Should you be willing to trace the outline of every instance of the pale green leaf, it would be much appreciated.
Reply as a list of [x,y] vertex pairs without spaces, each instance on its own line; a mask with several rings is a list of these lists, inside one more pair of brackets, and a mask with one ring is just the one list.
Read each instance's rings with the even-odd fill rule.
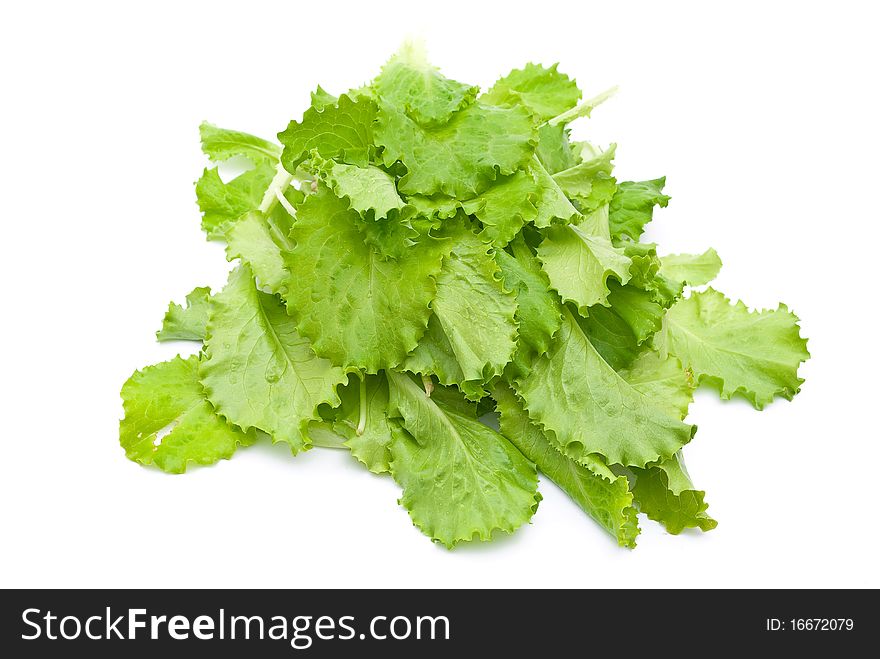
[[241,215],[258,208],[265,192],[275,175],[276,171],[275,165],[268,161],[260,161],[250,170],[244,172],[226,183],[222,181],[216,168],[206,169],[196,184],[196,194],[199,207],[203,214],[202,227],[211,240],[222,239],[229,228]]
[[496,385],[492,390],[500,416],[500,430],[526,458],[535,463],[538,469],[570,496],[575,503],[617,539],[619,545],[632,548],[639,531],[636,512],[626,477],[614,475],[600,460],[588,460],[589,468],[562,454],[540,429],[531,421],[513,392],[506,385]]
[[220,128],[207,122],[203,122],[199,127],[202,150],[211,160],[217,162],[224,161],[235,156],[244,156],[253,162],[268,161],[273,165],[278,162],[281,154],[281,146],[258,137],[243,132]]
[[646,224],[651,221],[655,206],[666,207],[671,198],[661,193],[665,185],[665,176],[658,179],[641,182],[623,182],[618,184],[617,190],[610,204],[609,217],[612,238],[617,239],[625,236],[636,242],[643,232]]
[[569,142],[569,129],[564,125],[554,125],[544,124],[538,128],[538,143],[536,147],[536,155],[542,165],[550,175],[571,167],[577,163]]
[[576,106],[581,97],[581,93],[575,81],[557,70],[558,63],[548,68],[528,62],[523,69],[516,69],[497,81],[493,87],[481,97],[482,101],[493,105],[510,106],[522,105],[529,109],[537,121],[543,122]]
[[373,86],[383,102],[401,109],[415,121],[424,125],[437,125],[445,123],[458,111],[472,103],[479,91],[478,87],[458,82],[447,78],[428,62],[423,45],[418,42],[407,42],[382,69]]
[[578,215],[577,210],[537,160],[533,158],[526,168],[506,177],[501,178],[484,192],[473,199],[462,201],[446,195],[413,195],[408,197],[408,202],[416,208],[419,213],[429,218],[446,219],[454,217],[460,208],[476,216],[484,226],[483,237],[497,246],[504,247],[526,223],[532,221],[537,227],[547,227],[556,221],[568,222]]
[[185,307],[171,302],[164,317],[161,329],[156,334],[158,341],[181,340],[189,340],[200,341],[204,339],[210,304],[211,291],[209,287],[197,287],[187,294]]
[[294,453],[310,445],[305,430],[309,421],[318,418],[318,406],[324,403],[334,407],[340,402],[335,388],[346,380],[345,371],[314,355],[308,340],[298,334],[280,299],[257,290],[250,267],[241,266],[233,270],[224,289],[214,296],[205,347],[206,359],[200,366],[200,376],[208,398],[219,413],[232,423],[244,429],[257,428],[269,434],[276,441],[287,441]]
[[432,315],[428,323],[427,329],[416,347],[407,358],[403,365],[404,369],[420,375],[436,377],[441,385],[456,385],[469,400],[479,400],[487,395],[483,385],[483,376],[473,380],[467,380],[450,341],[436,315]]
[[630,385],[604,361],[566,308],[561,329],[547,354],[538,358],[529,377],[515,383],[515,388],[524,401],[530,417],[546,431],[550,431],[563,452],[573,459],[581,460],[596,453],[612,464],[641,467],[670,457],[690,440],[696,428],[684,423]]
[[405,206],[398,212],[393,210],[389,216],[380,220],[362,219],[358,216],[354,221],[364,243],[375,250],[382,258],[405,259],[411,249],[430,234],[435,227],[432,221],[422,218],[414,217],[415,211],[411,206]]
[[589,153],[587,158],[569,168],[551,175],[568,197],[589,197],[592,193],[595,182],[600,174],[611,175],[613,168],[613,161],[616,151],[616,144],[611,144],[607,150],[603,151],[596,149]]
[[311,106],[319,111],[323,110],[326,106],[335,106],[339,101],[338,97],[328,92],[318,85],[315,91],[310,93]]
[[291,121],[287,128],[277,136],[284,146],[281,161],[288,172],[295,173],[298,166],[314,149],[323,159],[337,158],[347,163],[363,166],[368,164],[373,142],[373,123],[376,117],[376,104],[368,98],[353,99],[347,95],[341,95],[336,105],[323,105],[306,109],[301,122]]
[[652,293],[631,285],[621,285],[611,280],[609,284],[610,292],[607,299],[611,311],[622,319],[630,328],[638,344],[642,344],[660,330],[665,309],[662,305],[655,301]]
[[184,473],[189,462],[206,465],[231,457],[239,445],[251,445],[255,440],[255,433],[245,433],[233,427],[216,414],[206,398],[198,377],[199,356],[194,355],[186,359],[179,357],[136,371],[121,388],[125,415],[120,424],[120,442],[129,459],[145,465],[153,464],[168,473]]
[[520,230],[525,223],[534,219],[537,214],[538,189],[531,173],[522,169],[513,174],[500,179],[479,196],[463,203],[463,207],[467,213],[475,215],[484,227],[480,237],[498,247],[504,247]]
[[[589,235],[601,237],[607,240],[611,241],[609,221],[609,208],[608,204],[604,204],[576,219],[574,223],[578,225],[582,230]],[[630,266],[630,272],[633,273],[633,266]]]
[[600,355],[614,370],[619,370],[631,365],[634,359],[644,350],[644,346],[639,344],[631,328],[612,308],[596,305],[589,309],[587,319],[579,316],[576,319],[583,332]]
[[404,363],[404,369],[428,379],[434,378],[442,385],[455,388],[468,402],[479,402],[488,396],[486,378],[466,379],[463,371],[453,350],[448,337],[442,329],[436,316],[432,316],[425,334],[417,347]]
[[587,316],[587,308],[596,304],[607,305],[609,291],[607,280],[612,276],[622,283],[629,281],[630,259],[624,255],[623,251],[615,247],[606,239],[588,234],[579,225],[551,226],[545,233],[546,237],[538,248],[538,256],[553,288],[558,291],[564,301],[576,304],[581,315]]
[[628,239],[618,240],[617,244],[630,259],[632,263],[630,268],[631,284],[646,290],[653,289],[661,264],[656,252],[656,244],[648,243],[634,242]]
[[441,193],[464,200],[477,196],[493,183],[498,176],[512,174],[532,156],[536,139],[528,112],[521,108],[497,108],[476,102],[453,116],[447,123],[435,128],[427,128],[419,125],[404,113],[391,107],[382,107],[375,129],[376,143],[384,147],[383,156],[384,164],[389,167],[400,160],[408,171],[399,182],[399,190],[406,194],[432,195]]
[[615,178],[603,173],[598,173],[591,182],[589,193],[585,196],[576,196],[572,198],[573,202],[583,214],[588,215],[601,208],[610,204],[617,190],[617,183]]
[[454,234],[456,245],[444,262],[437,279],[437,293],[432,305],[436,317],[449,343],[466,380],[486,381],[501,373],[515,351],[517,330],[515,315],[517,310],[516,297],[513,293],[505,290],[500,280],[500,270],[485,244],[468,229]]
[[317,193],[309,196],[300,208],[291,236],[296,246],[286,257],[292,281],[286,295],[288,306],[298,323],[299,331],[311,340],[317,354],[347,368],[361,368],[371,373],[400,364],[424,334],[431,312],[430,304],[436,293],[435,278],[439,273],[447,241],[425,238],[402,251],[398,258],[388,258],[366,242],[357,226],[364,221],[345,203],[323,187]]
[[678,359],[670,355],[664,356],[654,350],[646,350],[627,368],[620,371],[621,377],[629,383],[632,387],[651,399],[654,404],[683,420],[687,416],[689,407],[693,397],[694,384]]
[[561,325],[562,310],[558,297],[551,291],[546,274],[522,238],[518,237],[511,245],[513,255],[499,249],[494,255],[500,267],[505,287],[515,292],[517,301],[516,319],[518,326],[519,339],[538,354],[542,354],[548,350],[551,340]]
[[227,257],[230,261],[238,257],[249,265],[260,284],[275,294],[284,291],[290,276],[284,261],[284,254],[294,248],[288,236],[293,220],[281,206],[268,216],[256,211],[246,214],[227,231]]
[[389,447],[392,439],[392,424],[387,415],[389,399],[388,384],[384,374],[367,375],[362,379],[356,376],[350,376],[348,385],[340,390],[341,405],[333,411],[334,415],[332,429],[344,438],[344,446],[349,448],[353,456],[363,464],[372,472],[377,474],[389,472],[391,456]]
[[723,399],[730,399],[735,393],[744,396],[759,410],[778,396],[791,400],[804,380],[798,377],[799,364],[809,358],[805,339],[800,337],[797,317],[782,304],[775,310],[750,312],[741,301],[733,304],[719,291],[709,288],[676,303],[669,311],[664,322],[664,331],[655,338],[655,343],[662,351],[674,354],[691,370],[699,383],[706,383],[718,389]]
[[401,210],[405,204],[398,194],[394,178],[382,169],[371,165],[363,167],[330,161],[323,164],[318,173],[338,197],[348,199],[351,208],[367,219],[376,220],[387,218],[391,210]]
[[640,511],[645,513],[650,519],[660,522],[670,534],[677,534],[687,528],[699,528],[703,531],[708,531],[717,527],[717,522],[706,513],[708,506],[704,499],[706,492],[694,489],[680,452],[658,465],[643,469],[632,469],[636,478],[632,492]]
[[656,252],[656,245],[652,243],[637,243],[624,238],[616,243],[632,261],[630,269],[631,278],[629,285],[643,290],[651,294],[651,298],[663,308],[668,308],[682,295],[684,287],[683,283],[672,280],[664,276],[661,271],[661,261]]
[[554,126],[544,124],[538,127],[538,145],[535,149],[535,155],[550,175],[578,164],[569,142],[569,129],[562,124]]
[[473,539],[490,540],[495,530],[511,533],[531,518],[538,504],[536,468],[506,438],[477,420],[427,396],[423,390],[405,374],[388,372],[391,398],[390,409],[399,417],[406,432],[396,433],[391,445],[393,476],[403,489],[401,503],[409,512],[414,524],[430,537],[450,548],[459,542]]
[[661,257],[661,264],[660,273],[671,280],[678,282],[683,282],[691,286],[699,286],[707,284],[713,280],[718,274],[722,265],[721,260],[714,248],[710,248],[702,254],[673,254]]
[[534,220],[534,226],[542,228],[549,227],[554,221],[559,220],[566,222],[573,220],[579,213],[556,182],[538,160],[534,158],[530,166],[538,189],[538,200],[536,206],[537,210]]
[[463,202],[447,195],[439,194],[435,195],[411,195],[407,197],[407,203],[415,208],[419,214],[429,219],[449,219],[455,217],[462,207]]

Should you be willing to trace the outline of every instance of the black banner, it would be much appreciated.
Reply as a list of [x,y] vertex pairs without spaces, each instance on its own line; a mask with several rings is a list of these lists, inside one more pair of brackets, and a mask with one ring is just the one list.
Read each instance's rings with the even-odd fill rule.
[[514,590],[9,590],[0,592],[0,648],[5,656],[66,656],[77,650],[90,657],[120,657],[132,651],[161,653],[160,657],[191,657],[193,652],[238,651],[254,657],[338,656],[342,653],[377,652],[386,657],[470,652],[487,647],[519,657],[529,653],[559,653],[574,649],[585,656],[601,649],[647,654],[662,650],[701,654],[720,648],[727,650],[778,649],[838,652],[867,646],[880,638],[876,591],[805,590],[771,591],[737,590],[574,590],[570,591]]

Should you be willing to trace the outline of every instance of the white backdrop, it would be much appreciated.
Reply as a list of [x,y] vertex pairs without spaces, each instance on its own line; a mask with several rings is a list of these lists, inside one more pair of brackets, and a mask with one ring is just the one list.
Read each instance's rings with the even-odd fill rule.
[[[0,586],[225,586],[240,587],[451,586],[769,586],[878,586],[876,488],[880,433],[876,424],[878,190],[878,11],[872,3],[762,2],[711,3],[597,2],[252,2],[6,3],[0,19],[2,254],[0,521]],[[689,469],[720,523],[716,531],[671,536],[647,519],[636,550],[623,550],[549,482],[542,482],[543,502],[531,525],[493,543],[446,551],[422,537],[396,502],[400,490],[390,479],[372,476],[345,453],[318,449],[293,459],[283,446],[257,445],[216,466],[174,477],[129,463],[118,445],[119,387],[134,369],[194,348],[153,341],[167,303],[200,284],[220,288],[228,268],[221,247],[203,240],[192,186],[204,166],[196,130],[201,119],[271,137],[302,112],[316,83],[336,92],[369,80],[405,36],[424,36],[433,60],[451,77],[485,85],[525,61],[560,62],[590,96],[616,83],[622,91],[576,129],[579,138],[618,143],[618,178],[668,177],[669,209],[658,211],[647,235],[669,253],[717,248],[725,263],[716,287],[759,308],[785,301],[800,316],[813,358],[801,371],[808,382],[793,403],[778,401],[760,414],[741,401],[721,403],[713,392],[700,392],[691,413],[700,430],[686,452]]]

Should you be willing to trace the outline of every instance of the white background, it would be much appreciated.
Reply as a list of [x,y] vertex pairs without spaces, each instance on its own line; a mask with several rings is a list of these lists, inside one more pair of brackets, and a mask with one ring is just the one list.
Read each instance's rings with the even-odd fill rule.
[[[5,3],[0,20],[2,247],[0,519],[0,586],[230,586],[234,587],[461,586],[878,587],[877,467],[878,280],[878,13],[873,3],[746,2],[726,3],[469,2],[294,2]],[[577,137],[618,144],[619,179],[667,176],[671,205],[658,213],[646,236],[668,253],[717,247],[725,263],[716,287],[759,308],[785,301],[801,317],[813,359],[802,368],[807,383],[793,403],[778,401],[761,413],[702,391],[691,411],[700,431],[685,453],[694,482],[704,489],[719,526],[712,533],[671,536],[647,519],[636,550],[623,550],[550,483],[542,482],[543,502],[531,525],[493,543],[449,551],[433,545],[410,524],[392,480],[371,475],[343,452],[316,450],[293,459],[283,446],[257,445],[227,462],[174,477],[128,462],[118,445],[119,387],[134,369],[194,348],[153,341],[167,303],[198,285],[222,286],[228,267],[220,246],[204,242],[192,186],[204,165],[196,130],[201,119],[271,137],[302,113],[317,82],[333,93],[366,82],[408,34],[425,37],[432,59],[451,77],[485,85],[525,61],[558,62],[591,95],[617,83],[621,93],[577,127]]]

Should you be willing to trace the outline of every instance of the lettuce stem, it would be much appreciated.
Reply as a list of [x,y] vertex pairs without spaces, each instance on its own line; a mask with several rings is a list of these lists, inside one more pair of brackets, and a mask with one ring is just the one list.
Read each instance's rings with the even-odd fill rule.
[[426,375],[422,375],[422,381],[425,392],[427,398],[430,398],[432,392],[434,387],[433,382],[430,376]]
[[584,101],[575,107],[559,115],[548,120],[545,124],[552,127],[561,123],[567,123],[580,117],[590,117],[591,112],[599,105],[613,96],[618,90],[618,86],[614,86],[591,98]]
[[279,201],[279,198],[290,184],[294,177],[278,162],[275,175],[264,194],[259,207],[259,211],[268,215]]
[[359,386],[359,404],[360,402],[359,419],[356,430],[356,434],[359,436],[363,435],[366,426],[367,418],[366,382],[366,375],[362,373]]
[[276,188],[275,195],[278,201],[291,217],[294,218],[296,217],[296,211],[284,195],[282,190]]

